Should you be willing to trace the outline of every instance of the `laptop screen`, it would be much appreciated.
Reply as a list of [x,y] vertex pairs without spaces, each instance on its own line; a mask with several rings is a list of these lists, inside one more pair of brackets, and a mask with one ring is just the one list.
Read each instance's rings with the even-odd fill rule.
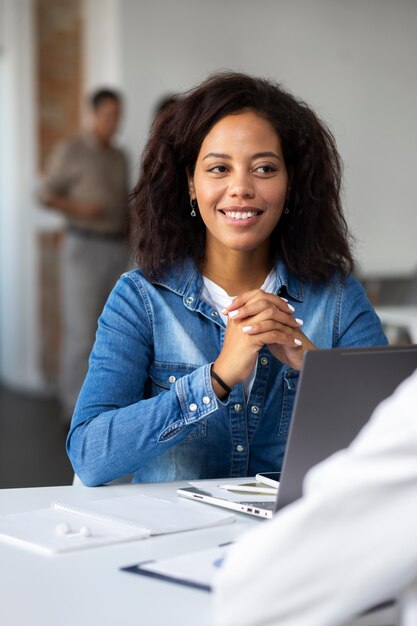
[[302,494],[302,486],[305,475],[310,468],[337,451],[348,446],[368,420],[378,404],[393,393],[399,384],[411,375],[417,367],[417,346],[386,346],[382,347],[318,350],[306,352],[297,390],[292,419],[284,460],[279,491],[276,506],[277,511],[299,498]]

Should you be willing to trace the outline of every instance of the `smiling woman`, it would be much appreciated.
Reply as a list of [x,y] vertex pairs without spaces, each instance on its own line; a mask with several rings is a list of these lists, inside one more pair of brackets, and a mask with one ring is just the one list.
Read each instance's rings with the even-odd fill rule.
[[87,485],[98,485],[132,472],[134,482],[254,475],[261,471],[279,471],[282,463],[298,377],[306,349],[386,344],[380,323],[359,283],[350,274],[352,263],[347,230],[340,203],[341,164],[332,135],[310,108],[274,83],[242,74],[227,73],[214,76],[189,92],[179,95],[156,117],[142,161],[139,179],[131,198],[132,242],[139,268],[120,277],[101,316],[89,370],[77,404],[66,446],[76,472]]

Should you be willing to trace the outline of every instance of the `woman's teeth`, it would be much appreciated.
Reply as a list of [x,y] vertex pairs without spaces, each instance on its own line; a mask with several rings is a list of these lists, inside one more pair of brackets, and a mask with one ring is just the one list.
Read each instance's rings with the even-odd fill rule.
[[254,217],[258,215],[257,211],[240,212],[232,211],[224,211],[224,214],[228,217],[233,219],[240,220],[248,219]]

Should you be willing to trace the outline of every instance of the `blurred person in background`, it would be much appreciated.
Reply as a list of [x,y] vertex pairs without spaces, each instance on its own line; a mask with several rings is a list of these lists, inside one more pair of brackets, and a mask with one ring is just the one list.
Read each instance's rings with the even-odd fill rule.
[[65,423],[69,423],[80,388],[88,367],[88,356],[93,344],[98,318],[109,294],[119,276],[128,268],[129,258],[127,242],[128,220],[127,204],[128,196],[128,161],[125,153],[113,144],[113,139],[118,129],[122,111],[121,95],[112,90],[100,89],[91,96],[89,103],[91,111],[88,130],[59,144],[50,156],[40,195],[43,204],[59,211],[66,217],[66,227],[61,259],[61,279],[63,335],[59,381],[59,393],[62,409],[62,418]]

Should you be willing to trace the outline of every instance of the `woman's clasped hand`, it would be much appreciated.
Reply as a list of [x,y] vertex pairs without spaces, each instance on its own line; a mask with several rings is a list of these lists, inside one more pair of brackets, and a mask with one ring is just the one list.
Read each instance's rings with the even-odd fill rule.
[[223,310],[228,319],[222,352],[213,367],[217,373],[223,374],[222,378],[231,386],[246,379],[251,373],[255,365],[260,350],[265,344],[274,356],[282,362],[294,369],[300,370],[304,351],[316,348],[301,331],[303,320],[294,317],[294,307],[283,298],[260,290],[254,290],[242,294],[234,299],[231,305]]

